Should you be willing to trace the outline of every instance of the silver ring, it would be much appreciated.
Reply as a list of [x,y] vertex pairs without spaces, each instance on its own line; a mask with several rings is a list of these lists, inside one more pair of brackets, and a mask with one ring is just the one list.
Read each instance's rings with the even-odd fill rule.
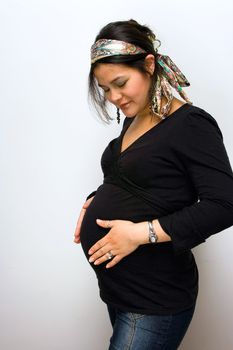
[[113,258],[114,255],[113,255],[111,251],[110,250],[107,254],[106,253],[107,257],[109,260]]

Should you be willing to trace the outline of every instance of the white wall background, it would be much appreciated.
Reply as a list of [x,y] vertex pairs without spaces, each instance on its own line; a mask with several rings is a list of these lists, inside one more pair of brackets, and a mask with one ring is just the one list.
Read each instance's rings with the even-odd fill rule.
[[[161,52],[169,54],[192,82],[192,87],[186,90],[194,103],[210,112],[217,120],[222,130],[229,157],[233,164],[232,123],[232,67],[233,57],[232,42],[233,32],[232,25],[233,7],[231,1],[202,0],[132,1],[87,0],[82,4],[73,0],[1,0],[0,5],[0,192],[1,203],[0,240],[1,277],[0,300],[0,349],[5,350],[106,350],[111,331],[104,304],[99,300],[96,279],[85,259],[80,246],[74,245],[72,237],[79,211],[86,195],[98,186],[102,180],[99,159],[107,143],[119,133],[120,128],[115,122],[110,126],[102,125],[90,110],[87,101],[87,78],[89,67],[89,49],[99,29],[108,22],[133,18],[152,27],[162,42]],[[233,227],[209,239],[207,243],[194,249],[200,272],[200,291],[196,314],[186,338],[181,347],[182,350],[231,350],[233,346],[232,326],[233,322],[232,301],[233,290],[232,267]]]

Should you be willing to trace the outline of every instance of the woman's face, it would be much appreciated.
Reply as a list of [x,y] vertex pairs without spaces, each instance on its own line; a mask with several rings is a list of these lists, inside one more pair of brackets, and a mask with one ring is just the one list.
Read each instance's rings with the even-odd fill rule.
[[143,114],[148,109],[149,101],[149,92],[151,84],[151,78],[150,74],[144,74],[136,69],[126,66],[123,64],[115,64],[99,63],[93,72],[97,80],[99,86],[103,89],[106,100],[113,104],[118,108],[128,117],[132,117]]

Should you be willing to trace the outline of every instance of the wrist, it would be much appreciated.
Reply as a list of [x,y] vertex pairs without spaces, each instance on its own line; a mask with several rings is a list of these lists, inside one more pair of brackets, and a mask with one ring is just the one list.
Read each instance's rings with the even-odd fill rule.
[[[148,221],[144,221],[146,222],[135,223],[135,232],[134,237],[139,245],[147,244],[151,244],[149,238],[149,232]],[[171,240],[171,238],[162,228],[158,220],[159,219],[155,219],[151,221],[155,232],[157,237],[158,237],[157,242],[158,243],[167,242]]]
[[149,242],[149,238],[148,240],[149,235],[148,226],[148,222],[146,221],[144,222],[136,223],[135,225],[136,231],[135,229],[135,234],[134,236],[138,244],[141,245],[148,244]]
[[153,244],[157,243],[158,239],[158,236],[154,229],[154,226],[152,221],[148,221],[149,237],[149,242]]

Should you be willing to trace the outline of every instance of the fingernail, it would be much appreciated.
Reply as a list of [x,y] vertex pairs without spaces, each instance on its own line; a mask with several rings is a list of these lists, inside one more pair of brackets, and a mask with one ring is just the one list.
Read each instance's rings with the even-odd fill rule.
[[91,263],[94,261],[93,257],[90,257],[89,260],[90,264]]

